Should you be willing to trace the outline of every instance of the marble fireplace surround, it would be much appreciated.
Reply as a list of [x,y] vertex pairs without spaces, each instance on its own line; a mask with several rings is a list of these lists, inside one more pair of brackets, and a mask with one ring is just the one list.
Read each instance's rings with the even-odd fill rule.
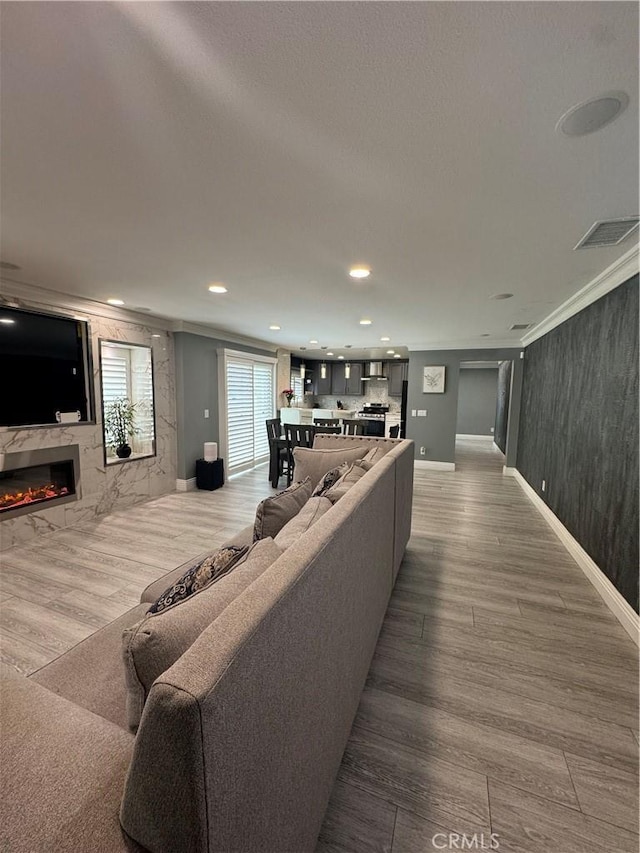
[[[4,472],[64,462],[71,462],[73,466],[74,489],[70,494],[58,496],[50,499],[43,503],[39,502],[3,510],[0,516],[2,521],[31,513],[53,505],[59,506],[63,504],[79,500],[81,496],[79,451],[78,445],[66,446],[30,450],[19,452],[0,452],[0,472]],[[2,488],[2,480],[0,480],[0,488]]]
[[[94,421],[21,428],[0,427],[0,453],[20,453],[38,449],[77,446],[82,489],[80,497],[67,503],[55,500],[50,507],[45,503],[37,505],[32,513],[0,518],[0,551],[22,544],[55,531],[175,490],[176,478],[176,401],[173,333],[167,328],[168,323],[158,318],[148,318],[75,298],[3,280],[3,295],[0,302],[27,309],[62,313],[68,316],[81,315],[89,322],[93,367]],[[151,346],[153,355],[156,428],[156,456],[132,460],[119,464],[105,466],[102,423],[99,342],[101,338]]]

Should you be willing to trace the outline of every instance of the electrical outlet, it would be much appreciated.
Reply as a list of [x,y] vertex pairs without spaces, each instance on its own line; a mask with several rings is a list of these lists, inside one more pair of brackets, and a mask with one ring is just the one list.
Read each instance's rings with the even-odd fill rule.
[[546,480],[543,479],[542,481],[541,488],[542,492],[545,492],[546,490]]
[[204,418],[207,419],[209,418],[209,409],[204,409]]
[[423,455],[423,457],[426,453],[426,448],[423,446],[421,446],[420,449],[420,455]]
[[491,427],[490,430],[491,434],[494,434],[494,427]]

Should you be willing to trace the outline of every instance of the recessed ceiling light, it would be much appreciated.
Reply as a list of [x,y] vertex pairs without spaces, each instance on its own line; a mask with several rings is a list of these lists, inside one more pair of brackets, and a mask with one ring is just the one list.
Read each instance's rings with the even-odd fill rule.
[[360,325],[364,325],[367,326],[372,324],[372,321],[369,319],[362,319],[359,321]]
[[161,335],[159,334],[154,333],[153,335],[152,333],[152,337],[155,338],[161,338]]
[[107,300],[107,303],[113,306],[121,306],[125,304],[123,300],[115,298],[111,298]]
[[0,323],[7,325],[10,325],[15,324],[15,320],[10,318],[0,318]]
[[389,350],[387,350],[387,354],[391,354],[391,355],[395,354],[395,350],[391,349]]
[[275,324],[269,326],[269,330],[276,331],[282,330],[281,329],[281,327],[279,325]]
[[344,359],[344,356],[342,355],[338,355],[337,359],[342,360]]
[[329,351],[326,354],[329,356],[333,356],[334,354],[333,352]]
[[490,298],[493,300],[503,300],[508,299],[513,297],[513,293],[501,293],[495,295]]
[[350,276],[357,279],[362,279],[367,278],[371,274],[371,270],[369,268],[362,266],[357,266],[350,268],[349,273]]
[[388,342],[390,341],[390,337],[386,336],[384,336],[379,339],[383,342]]
[[222,294],[227,292],[227,288],[223,284],[219,283],[216,283],[209,286],[208,289],[211,292],[217,294]]
[[21,267],[15,264],[8,262],[0,261],[0,269],[11,271],[16,271],[21,269]]
[[312,344],[318,344],[318,341],[316,340],[310,340],[309,343]]
[[394,358],[401,358],[401,354],[397,353],[395,355],[394,353]]
[[556,125],[556,131],[560,131],[569,137],[586,135],[600,129],[613,121],[625,110],[629,102],[627,94],[623,92],[610,92],[576,105],[567,111],[559,120]]

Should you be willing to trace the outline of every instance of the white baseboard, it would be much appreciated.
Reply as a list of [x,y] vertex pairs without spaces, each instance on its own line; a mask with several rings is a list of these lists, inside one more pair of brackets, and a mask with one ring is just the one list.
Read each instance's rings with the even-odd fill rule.
[[475,440],[493,441],[493,434],[460,434],[456,433],[456,439]]
[[176,479],[176,490],[180,492],[185,492],[192,491],[196,490],[196,479],[197,478],[193,477],[188,479]]
[[517,469],[504,467],[502,472],[514,477],[530,500],[559,538],[567,550],[599,593],[605,603],[621,624],[635,643],[640,646],[640,618],[621,594],[594,561],[540,497]]
[[414,467],[418,469],[424,469],[446,471],[455,471],[455,463],[423,460],[414,460]]

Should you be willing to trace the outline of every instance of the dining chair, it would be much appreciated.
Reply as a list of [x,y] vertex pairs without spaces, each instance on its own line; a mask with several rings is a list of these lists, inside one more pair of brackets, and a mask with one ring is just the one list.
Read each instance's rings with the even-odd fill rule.
[[398,438],[400,429],[400,425],[395,425],[390,427],[389,432],[389,437],[392,438]]
[[266,420],[266,426],[269,445],[270,456],[269,467],[269,477],[272,487],[277,488],[278,482],[281,476],[288,472],[289,457],[286,445],[282,442],[282,427],[280,418],[274,418]]
[[344,435],[364,435],[365,425],[360,421],[355,419],[351,420],[349,419],[343,419],[343,425]]
[[294,462],[293,453],[294,447],[301,447],[312,448],[315,435],[314,426],[305,424],[291,424],[285,423],[284,426],[286,440],[287,460],[287,485],[290,485],[293,480]]
[[313,423],[319,426],[339,426],[340,422],[339,418],[326,418],[328,419],[320,418],[314,418]]
[[338,424],[335,425],[331,424],[324,425],[318,424],[314,424],[313,429],[315,434],[321,433],[328,434],[342,434],[342,427]]

